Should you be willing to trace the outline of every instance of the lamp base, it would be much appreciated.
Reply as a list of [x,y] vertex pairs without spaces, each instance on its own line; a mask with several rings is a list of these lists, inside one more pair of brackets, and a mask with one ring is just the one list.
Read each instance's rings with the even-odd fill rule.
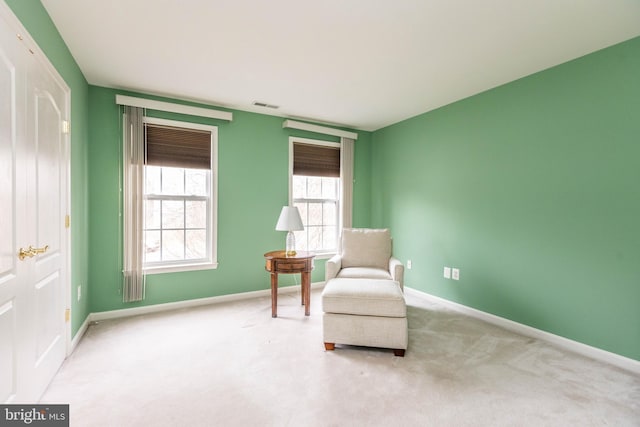
[[296,255],[295,244],[295,236],[292,230],[287,233],[286,241],[286,245],[285,254],[287,257],[291,257]]

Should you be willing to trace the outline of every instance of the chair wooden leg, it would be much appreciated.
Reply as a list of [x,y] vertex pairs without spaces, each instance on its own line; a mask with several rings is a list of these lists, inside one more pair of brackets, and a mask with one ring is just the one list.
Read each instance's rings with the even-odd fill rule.
[[405,353],[405,350],[403,349],[394,349],[393,351],[395,356],[402,357],[404,357]]
[[335,343],[331,343],[325,342],[324,345],[326,350],[329,351],[333,351],[335,348]]

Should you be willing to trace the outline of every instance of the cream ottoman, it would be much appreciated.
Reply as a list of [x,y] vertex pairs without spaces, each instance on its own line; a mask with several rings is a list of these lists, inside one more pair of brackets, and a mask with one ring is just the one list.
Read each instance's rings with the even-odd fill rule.
[[363,346],[389,348],[393,349],[396,356],[404,356],[408,343],[408,326],[404,296],[398,282],[390,280],[358,278],[334,278],[327,282],[322,293],[323,321],[323,337],[326,350],[334,350],[336,343]]

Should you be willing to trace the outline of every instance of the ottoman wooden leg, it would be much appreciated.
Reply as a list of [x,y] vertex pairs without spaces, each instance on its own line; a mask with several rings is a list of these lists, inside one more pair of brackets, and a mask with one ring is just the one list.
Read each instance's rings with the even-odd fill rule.
[[335,343],[331,343],[325,342],[324,345],[326,350],[329,351],[333,351],[335,348]]
[[395,356],[402,357],[404,357],[405,353],[405,350],[403,349],[394,349],[393,351]]

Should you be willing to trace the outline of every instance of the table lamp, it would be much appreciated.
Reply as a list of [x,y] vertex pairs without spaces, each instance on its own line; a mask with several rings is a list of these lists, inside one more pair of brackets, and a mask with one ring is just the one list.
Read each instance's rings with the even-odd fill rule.
[[295,243],[295,237],[293,231],[298,231],[305,230],[297,207],[288,206],[284,206],[281,212],[275,228],[278,231],[287,231],[285,255],[287,256],[296,256]]

